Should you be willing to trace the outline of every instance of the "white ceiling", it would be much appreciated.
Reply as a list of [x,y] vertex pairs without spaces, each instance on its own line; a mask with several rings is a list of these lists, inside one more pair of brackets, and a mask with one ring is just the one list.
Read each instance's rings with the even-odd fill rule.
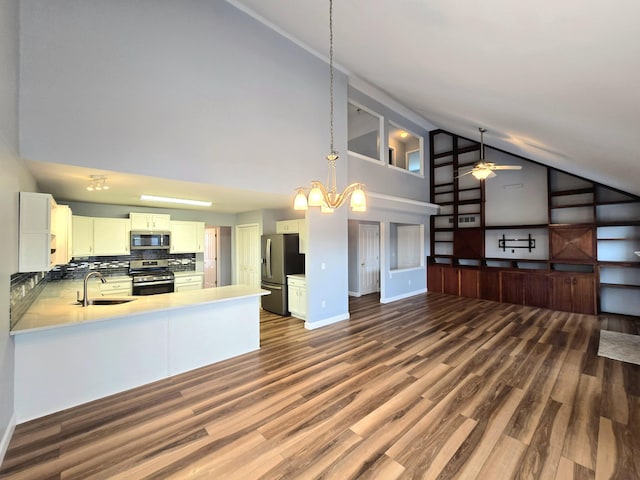
[[[367,81],[441,128],[479,141],[478,127],[486,128],[486,144],[640,195],[640,3],[636,0],[539,0],[535,2],[515,2],[511,0],[455,1],[401,0],[373,2],[369,0],[334,0],[334,56],[336,64],[351,74]],[[271,25],[310,50],[326,57],[328,50],[328,0],[232,0],[233,4]]]
[[[373,2],[369,0],[334,0],[334,54],[336,66],[378,88],[440,128],[479,141],[478,127],[486,127],[485,144],[640,195],[640,3],[636,0],[539,0],[535,2],[515,2],[511,0],[486,0],[481,3],[456,0],[400,0]],[[27,162],[41,189],[61,199],[88,202],[159,206],[138,200],[141,193],[212,200],[215,205],[205,210],[232,213],[264,208],[287,208],[292,200],[287,196],[268,196],[206,185],[45,163]],[[328,0],[228,0],[233,4],[325,59],[328,52]],[[112,190],[105,192],[86,192],[86,181],[93,174],[107,174]]]
[[[292,195],[282,195],[259,193],[244,190],[224,188],[212,185],[189,182],[81,167],[51,163],[26,160],[26,166],[34,174],[40,190],[52,194],[57,202],[71,201],[120,205],[157,207],[164,208],[196,210],[223,213],[234,213],[250,211],[265,208],[283,208],[292,204]],[[141,194],[214,202],[210,207],[190,206],[139,200]],[[106,175],[109,190],[93,191],[86,190],[91,175]]]

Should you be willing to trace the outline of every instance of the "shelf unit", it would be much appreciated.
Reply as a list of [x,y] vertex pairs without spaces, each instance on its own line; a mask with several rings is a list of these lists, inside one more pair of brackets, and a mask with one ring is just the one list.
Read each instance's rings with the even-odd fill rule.
[[[442,130],[430,132],[431,160],[431,201],[441,206],[440,213],[431,219],[431,254],[428,260],[428,290],[453,294],[592,314],[601,312],[640,316],[640,258],[632,252],[640,250],[640,197],[555,169],[543,166],[546,172],[546,185],[540,185],[540,191],[546,191],[548,209],[546,223],[527,223],[495,226],[485,224],[486,193],[484,182],[477,181],[470,175],[458,177],[463,168],[472,166],[479,157],[479,144]],[[499,239],[501,231],[514,233],[510,255],[496,256],[496,249],[485,246],[493,231]],[[517,248],[527,248],[527,233],[531,233],[548,248],[548,254],[541,252],[538,258],[519,258]],[[541,167],[535,162],[512,155],[513,157]],[[503,157],[511,154],[497,150]]]

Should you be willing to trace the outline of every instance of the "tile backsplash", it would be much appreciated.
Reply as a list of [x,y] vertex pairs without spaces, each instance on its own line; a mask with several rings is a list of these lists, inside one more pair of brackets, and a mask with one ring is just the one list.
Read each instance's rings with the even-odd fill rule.
[[131,260],[140,260],[169,259],[169,269],[174,272],[183,271],[195,271],[196,263],[196,255],[192,253],[180,254],[169,254],[160,250],[156,251],[152,250],[138,251],[130,255],[122,256],[83,257],[78,259],[74,258],[69,264],[56,266],[49,273],[49,280],[82,279],[88,272],[96,270],[107,276],[122,275],[128,275],[129,264]]
[[47,282],[47,276],[46,272],[37,272],[33,273],[17,273],[12,275],[10,281],[10,329],[13,328],[43,290]]

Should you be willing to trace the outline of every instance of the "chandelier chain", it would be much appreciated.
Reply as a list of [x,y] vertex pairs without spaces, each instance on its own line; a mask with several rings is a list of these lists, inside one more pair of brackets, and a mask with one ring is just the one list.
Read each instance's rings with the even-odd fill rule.
[[332,0],[330,0],[329,3],[329,69],[330,95],[330,154],[333,156],[334,152],[334,99],[333,84],[334,80],[333,63],[333,30],[332,11],[333,13],[332,4]]

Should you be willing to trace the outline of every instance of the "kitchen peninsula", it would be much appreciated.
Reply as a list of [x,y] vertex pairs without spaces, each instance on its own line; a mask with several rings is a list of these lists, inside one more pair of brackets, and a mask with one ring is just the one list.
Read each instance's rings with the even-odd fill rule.
[[245,353],[259,348],[259,320],[260,296],[269,293],[258,288],[232,285],[222,287],[139,297],[130,302],[114,305],[91,305],[83,307],[74,303],[75,294],[44,295],[33,304],[11,333],[15,342],[15,400],[17,423],[26,421]]

